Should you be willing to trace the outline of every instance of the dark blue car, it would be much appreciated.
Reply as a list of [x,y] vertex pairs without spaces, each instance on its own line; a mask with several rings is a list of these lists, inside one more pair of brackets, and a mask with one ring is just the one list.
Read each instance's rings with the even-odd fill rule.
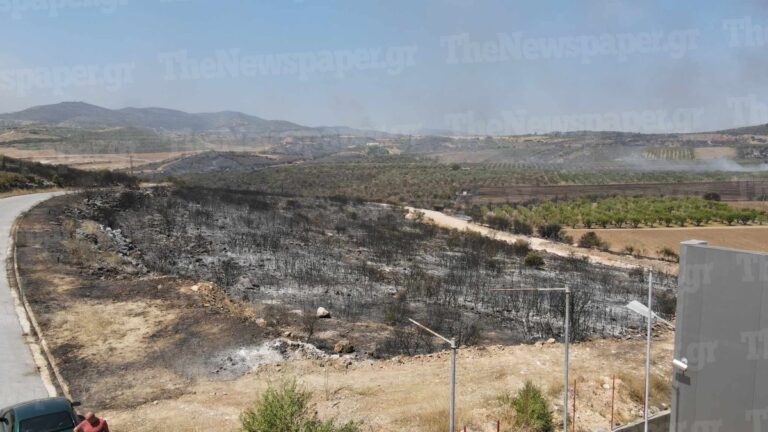
[[72,403],[67,398],[52,398],[35,400],[14,405],[0,410],[0,432],[71,432],[79,422],[79,418],[74,409],[77,403]]

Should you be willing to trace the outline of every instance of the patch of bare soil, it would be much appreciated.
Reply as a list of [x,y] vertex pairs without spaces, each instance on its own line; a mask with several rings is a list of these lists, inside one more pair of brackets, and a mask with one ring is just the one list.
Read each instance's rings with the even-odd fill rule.
[[681,242],[689,240],[700,240],[705,241],[714,246],[759,251],[768,251],[768,226],[753,225],[747,226],[735,226],[714,225],[710,226],[673,228],[661,227],[652,228],[592,229],[566,229],[567,233],[577,239],[586,232],[593,231],[603,240],[607,242],[612,251],[619,252],[630,246],[643,256],[660,257],[660,251],[664,248],[668,248],[674,251],[679,251]]
[[147,275],[131,256],[97,249],[97,244],[107,240],[94,234],[90,242],[74,237],[73,230],[90,231],[89,225],[77,227],[51,224],[51,216],[61,211],[69,196],[62,196],[35,208],[24,218],[19,230],[18,260],[26,294],[75,398],[81,399],[90,407],[127,408],[155,400],[178,396],[184,393],[189,385],[201,377],[216,378],[220,365],[203,361],[225,351],[260,344],[269,337],[269,330],[258,326],[251,310],[233,303],[215,286],[201,286],[178,278]]

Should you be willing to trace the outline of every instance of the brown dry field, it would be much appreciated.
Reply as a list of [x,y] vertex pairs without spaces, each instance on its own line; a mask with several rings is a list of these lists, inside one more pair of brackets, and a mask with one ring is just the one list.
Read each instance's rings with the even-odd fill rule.
[[[0,155],[25,160],[49,164],[63,164],[75,168],[87,170],[108,169],[112,170],[127,169],[131,167],[131,156],[134,169],[138,172],[142,170],[142,166],[164,162],[169,162],[184,157],[211,150],[239,152],[249,152],[262,154],[269,147],[265,146],[248,147],[232,146],[211,146],[207,148],[195,150],[139,153],[118,153],[106,154],[102,153],[86,154],[67,154],[58,152],[52,149],[36,150],[26,150],[13,147],[0,147]],[[266,158],[271,156],[265,153]]]
[[658,257],[658,250],[666,246],[677,252],[680,248],[680,242],[688,240],[703,240],[714,246],[768,252],[768,226],[734,226],[712,225],[714,226],[673,228],[661,227],[654,228],[590,229],[566,229],[567,233],[573,237],[575,241],[586,232],[593,231],[602,239],[610,244],[610,251],[619,252],[626,246],[631,246],[640,251],[641,256]]
[[[182,430],[187,431],[238,431],[238,417],[269,384],[295,378],[314,394],[313,401],[321,417],[364,421],[363,431],[444,431],[447,425],[449,356],[447,352],[386,360],[340,359],[293,360],[259,366],[245,374],[227,377],[212,374],[207,366],[213,354],[234,347],[251,347],[291,330],[296,341],[304,338],[301,328],[282,325],[260,305],[244,304],[227,299],[215,286],[177,278],[150,276],[132,277],[112,270],[121,265],[119,256],[90,248],[86,244],[72,245],[63,224],[52,224],[68,197],[58,197],[33,209],[20,223],[18,262],[28,298],[74,398],[108,418],[114,431]],[[457,400],[459,424],[474,432],[495,430],[495,420],[504,419],[502,431],[513,430],[497,398],[518,389],[529,379],[543,388],[559,423],[562,345],[548,344],[462,348],[458,358],[458,385]],[[610,418],[611,377],[618,374],[616,419],[626,422],[639,418],[645,342],[640,335],[625,339],[598,339],[573,345],[571,352],[571,372],[578,385],[577,430],[588,431],[607,426]],[[660,328],[654,345],[653,370],[656,381],[669,383],[674,334]],[[657,392],[653,404],[660,408],[669,403],[669,391]],[[340,323],[331,319],[318,331],[333,331]]]
[[[105,169],[125,169],[130,167],[131,161],[131,155],[127,154],[64,154],[51,149],[41,150],[24,150],[11,147],[0,147],[0,155],[25,160],[50,164],[63,164],[74,168],[90,170]],[[134,167],[150,163],[157,162],[197,153],[200,151],[184,151],[178,152],[132,153]]]
[[737,152],[735,148],[731,147],[697,147],[693,149],[695,159],[709,159],[722,158],[724,157],[729,158],[733,158],[737,156]]

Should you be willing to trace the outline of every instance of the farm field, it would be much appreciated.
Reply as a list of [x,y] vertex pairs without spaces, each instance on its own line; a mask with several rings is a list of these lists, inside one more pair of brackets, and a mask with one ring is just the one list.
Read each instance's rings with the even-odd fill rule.
[[732,248],[768,252],[768,226],[721,226],[715,226],[672,228],[663,227],[635,229],[631,228],[617,229],[565,229],[566,233],[577,239],[587,232],[592,231],[609,244],[609,250],[620,253],[625,247],[630,246],[636,249],[642,256],[659,257],[658,251],[666,247],[678,252],[680,242],[693,239],[706,241],[711,245]]
[[315,197],[345,196],[351,199],[411,205],[415,207],[458,207],[477,203],[502,202],[590,195],[700,195],[710,191],[720,193],[723,200],[738,199],[753,199],[768,194],[768,173],[695,172],[661,171],[648,172],[605,170],[564,170],[513,163],[443,164],[412,156],[390,156],[361,161],[332,163],[317,161],[250,172],[214,172],[181,176],[183,184]]
[[718,223],[731,226],[736,223],[743,225],[762,224],[768,221],[768,215],[765,211],[751,208],[734,208],[723,202],[703,199],[698,197],[630,197],[618,196],[595,199],[580,198],[569,200],[534,202],[529,204],[505,204],[477,207],[473,208],[471,213],[474,218],[500,229],[511,230],[517,233],[530,234],[533,228],[537,229],[542,237],[557,239],[556,233],[541,233],[541,229],[553,224],[578,228],[631,228],[663,226],[667,227],[676,226],[683,227],[687,225],[704,226],[714,223]]

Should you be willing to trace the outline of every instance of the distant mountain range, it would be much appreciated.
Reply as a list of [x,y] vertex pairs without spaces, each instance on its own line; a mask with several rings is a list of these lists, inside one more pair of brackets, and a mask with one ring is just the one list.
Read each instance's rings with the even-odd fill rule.
[[[528,164],[545,164],[574,167],[612,167],[634,164],[659,166],[669,162],[706,161],[716,157],[729,158],[747,163],[768,162],[768,124],[708,133],[678,134],[650,134],[602,131],[585,131],[499,137],[471,136],[450,130],[424,129],[407,136],[340,126],[310,127],[283,120],[269,120],[238,112],[189,113],[165,108],[133,108],[109,109],[81,102],[63,102],[57,104],[37,106],[17,112],[0,115],[0,146],[26,151],[52,150],[63,154],[89,154],[179,152],[213,150],[255,151],[292,160],[356,160],[391,155],[427,156],[446,161]],[[248,163],[258,165],[251,158],[220,156],[213,158],[207,156],[202,160],[219,168]]]
[[243,136],[288,135],[328,135],[385,136],[389,134],[377,131],[368,131],[345,127],[310,127],[283,120],[269,120],[235,111],[226,111],[207,113],[189,113],[177,110],[151,107],[147,108],[135,108],[131,107],[113,110],[82,102],[63,102],[55,104],[36,106],[20,111],[0,115],[0,120],[7,122],[38,123],[50,126],[89,128],[117,127],[151,129],[158,131],[186,133],[222,132]]
[[58,104],[37,106],[17,112],[0,115],[0,119],[10,121],[43,123],[49,125],[90,128],[101,127],[128,127],[196,133],[206,131],[240,129],[244,132],[259,133],[281,133],[289,131],[305,131],[312,128],[281,120],[268,120],[238,112],[228,111],[209,113],[192,114],[176,110],[161,108],[126,108],[113,110],[81,102],[63,102]]

